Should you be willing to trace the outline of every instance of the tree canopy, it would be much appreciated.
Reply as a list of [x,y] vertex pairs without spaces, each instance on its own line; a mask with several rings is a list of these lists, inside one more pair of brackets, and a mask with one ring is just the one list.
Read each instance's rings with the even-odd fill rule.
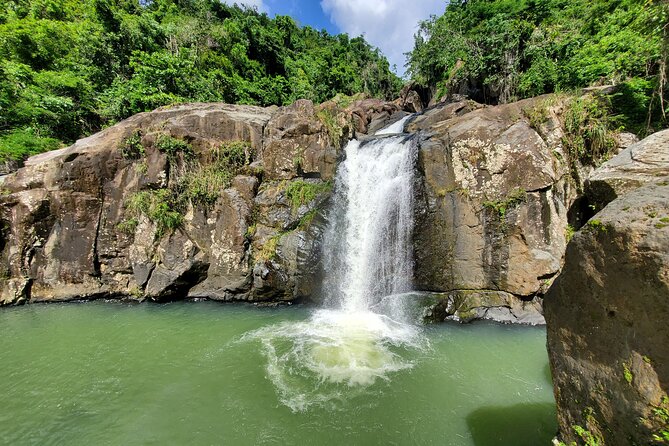
[[621,84],[617,99],[626,109],[628,127],[666,125],[666,71],[668,39],[669,3],[659,0],[451,0],[444,14],[422,22],[416,35],[414,49],[409,55],[409,72],[415,81],[431,87],[439,95],[462,93],[486,103],[508,102],[537,95],[596,85]]
[[288,16],[271,17],[255,10],[226,5],[217,0],[0,0],[0,158],[20,157],[68,143],[133,114],[169,104],[192,101],[223,101],[231,103],[266,105],[284,105],[301,98],[322,102],[340,93],[349,95],[361,92],[387,99],[395,97],[401,86],[401,80],[391,72],[387,59],[361,37],[351,38],[300,26]]

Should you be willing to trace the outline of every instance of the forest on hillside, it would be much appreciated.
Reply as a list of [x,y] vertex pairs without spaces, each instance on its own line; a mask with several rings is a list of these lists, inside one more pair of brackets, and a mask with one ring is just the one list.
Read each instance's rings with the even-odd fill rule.
[[409,72],[416,83],[429,86],[438,97],[460,93],[481,102],[492,104],[510,102],[547,93],[566,92],[589,86],[618,84],[619,88],[610,98],[612,109],[619,114],[619,126],[644,135],[667,125],[667,61],[669,50],[669,3],[665,0],[451,0],[443,15],[433,17],[421,23],[408,63]]
[[391,99],[399,92],[401,81],[390,69],[387,59],[361,37],[350,38],[300,26],[289,16],[271,17],[252,9],[226,5],[217,0],[0,0],[0,160],[16,159],[62,146],[136,113],[175,103],[195,101],[221,101],[238,104],[283,105],[301,98],[322,102],[340,93],[348,95],[363,92],[376,97]]

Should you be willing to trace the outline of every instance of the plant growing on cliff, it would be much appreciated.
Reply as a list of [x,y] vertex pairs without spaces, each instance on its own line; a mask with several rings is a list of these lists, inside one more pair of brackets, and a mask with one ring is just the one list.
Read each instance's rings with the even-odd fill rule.
[[183,222],[181,203],[172,190],[168,189],[157,189],[137,192],[131,196],[126,204],[127,210],[136,218],[142,215],[146,216],[150,221],[156,225],[156,237],[159,238],[167,232],[172,231],[180,227]]
[[180,139],[178,139],[166,134],[162,134],[156,139],[155,146],[160,152],[165,153],[170,161],[175,161],[178,156],[182,156],[186,160],[194,158],[194,152],[192,146],[188,143]]
[[232,141],[221,144],[206,155],[204,163],[190,163],[189,167],[179,180],[177,187],[177,192],[182,195],[194,205],[201,205],[210,206],[214,204],[223,190],[229,187],[234,177],[253,160],[254,153],[250,144],[242,141]]
[[527,197],[527,192],[523,189],[516,189],[509,194],[504,200],[492,201],[484,201],[483,206],[487,209],[495,213],[500,219],[504,219],[509,210],[526,201]]
[[611,128],[609,107],[605,98],[590,95],[571,99],[567,105],[564,115],[564,122],[566,133],[563,140],[572,169],[577,161],[586,165],[594,165],[609,156],[611,151],[615,145],[615,140]]
[[310,203],[319,195],[326,192],[329,192],[333,186],[331,182],[327,182],[315,183],[302,180],[298,180],[290,183],[286,186],[285,193],[286,197],[291,204],[292,210],[295,211],[301,206]]
[[338,121],[335,113],[327,109],[324,109],[317,112],[316,115],[318,119],[323,125],[326,131],[330,143],[337,149],[341,148],[341,142],[344,135],[344,128]]
[[577,435],[581,438],[586,446],[598,446],[603,445],[601,438],[579,425],[573,425],[572,428]]
[[141,132],[138,130],[136,130],[128,137],[121,141],[120,145],[120,149],[122,157],[126,159],[133,160],[140,159],[146,155],[146,151],[141,141]]
[[269,239],[261,248],[255,256],[254,254],[255,260],[264,262],[272,260],[277,257],[277,248],[280,240],[284,233],[280,232],[274,236]]

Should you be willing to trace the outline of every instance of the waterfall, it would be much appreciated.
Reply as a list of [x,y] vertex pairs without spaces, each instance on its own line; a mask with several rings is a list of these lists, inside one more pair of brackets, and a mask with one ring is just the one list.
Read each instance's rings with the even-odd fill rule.
[[[410,291],[413,273],[412,249],[414,164],[416,149],[412,140],[403,135],[374,139],[364,143],[352,139],[345,149],[346,158],[338,168],[332,207],[324,242],[324,259],[326,278],[324,285],[327,305],[332,308],[340,308],[349,312],[368,310],[384,297]],[[401,314],[390,314],[391,317],[401,318]]]
[[324,257],[325,279],[323,285],[325,308],[315,311],[308,320],[271,325],[245,335],[244,339],[260,340],[267,361],[267,375],[274,385],[280,401],[294,411],[303,411],[314,405],[336,406],[337,402],[362,395],[371,390],[378,379],[389,381],[389,375],[412,367],[413,363],[402,355],[409,349],[426,348],[426,341],[405,308],[407,294],[412,288],[413,265],[412,254],[414,165],[417,151],[416,145],[409,136],[395,133],[402,131],[405,119],[382,130],[373,138],[364,142],[353,140],[345,147],[345,160],[338,166],[333,197],[324,238]]

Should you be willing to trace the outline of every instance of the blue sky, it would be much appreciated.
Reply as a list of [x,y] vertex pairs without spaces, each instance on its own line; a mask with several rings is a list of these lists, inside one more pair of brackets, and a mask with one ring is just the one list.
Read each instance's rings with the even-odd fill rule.
[[308,25],[318,29],[324,29],[333,34],[344,32],[354,37],[362,35],[373,45],[379,48],[397,68],[396,72],[400,75],[404,73],[405,53],[413,48],[413,36],[420,20],[426,19],[431,15],[443,13],[447,0],[362,0],[221,0],[227,3],[236,3],[258,8],[260,11],[267,12],[270,16],[281,15],[289,15],[302,25]]

